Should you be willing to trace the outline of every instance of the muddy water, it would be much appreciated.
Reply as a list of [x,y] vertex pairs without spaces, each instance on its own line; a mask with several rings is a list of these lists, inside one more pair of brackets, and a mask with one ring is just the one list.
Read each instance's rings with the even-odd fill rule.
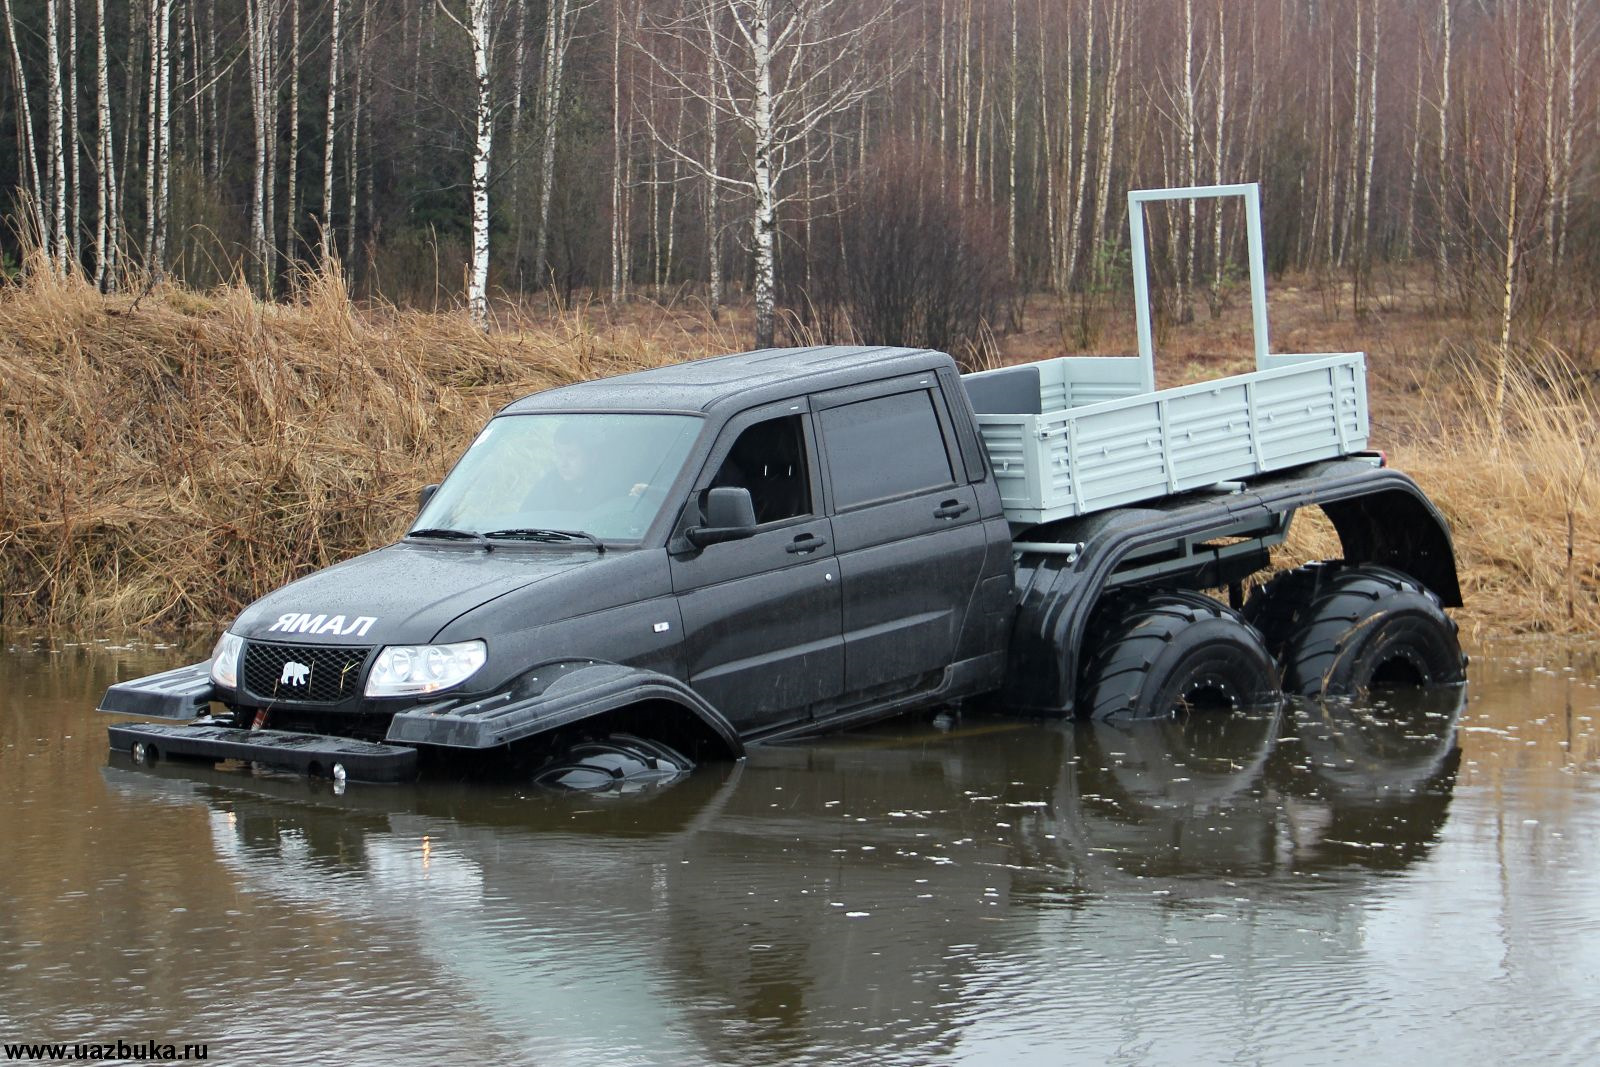
[[107,683],[185,661],[178,649],[10,649],[0,662],[0,1039],[206,1042],[216,1063],[771,1063],[1269,1063],[1600,1062],[1600,662],[1574,653],[1479,653],[1466,697],[1369,707],[1293,706],[1279,714],[1122,729],[982,719],[915,721],[801,745],[756,750],[744,764],[708,769],[652,798],[549,798],[503,783],[349,788],[189,764],[140,768],[108,758],[93,700]]

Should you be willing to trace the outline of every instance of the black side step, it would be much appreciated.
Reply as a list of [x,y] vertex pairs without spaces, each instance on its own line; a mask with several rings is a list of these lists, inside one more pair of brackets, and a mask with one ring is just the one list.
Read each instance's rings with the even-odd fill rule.
[[316,776],[336,776],[335,766],[341,766],[349,779],[373,782],[408,781],[417,775],[418,752],[415,748],[320,735],[271,730],[249,730],[223,726],[133,723],[108,726],[109,743],[114,750],[134,753],[137,744],[145,758],[192,758],[208,760],[233,759],[258,762]]

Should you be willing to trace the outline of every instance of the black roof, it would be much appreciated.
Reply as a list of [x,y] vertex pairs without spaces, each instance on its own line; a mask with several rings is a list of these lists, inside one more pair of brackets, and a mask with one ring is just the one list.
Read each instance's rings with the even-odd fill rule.
[[722,406],[745,408],[788,397],[947,366],[950,357],[930,350],[892,347],[819,346],[803,348],[774,348],[695,360],[546,390],[512,402],[502,413],[560,410],[625,410],[711,412]]

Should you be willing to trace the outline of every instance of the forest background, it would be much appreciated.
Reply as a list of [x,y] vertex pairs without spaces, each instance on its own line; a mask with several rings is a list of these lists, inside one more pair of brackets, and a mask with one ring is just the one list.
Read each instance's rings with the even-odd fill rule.
[[[856,340],[944,347],[968,365],[1130,346],[1126,191],[1142,187],[1261,181],[1278,350],[1369,349],[1377,431],[1445,506],[1460,536],[1477,625],[1493,630],[1592,630],[1600,624],[1594,332],[1600,299],[1599,7],[1577,0],[0,0],[9,78],[0,78],[0,187],[13,191],[0,257],[9,280],[0,308],[0,625],[163,628],[213,622],[284,579],[395,535],[415,498],[498,402],[552,382],[754,344]],[[1163,380],[1186,380],[1244,367],[1243,216],[1206,203],[1154,210],[1151,233]],[[1297,551],[1326,549],[1313,529]]]

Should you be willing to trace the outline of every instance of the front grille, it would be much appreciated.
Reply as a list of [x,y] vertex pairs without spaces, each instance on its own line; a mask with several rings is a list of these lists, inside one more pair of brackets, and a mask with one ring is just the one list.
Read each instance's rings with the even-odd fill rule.
[[356,646],[290,645],[247,641],[243,661],[243,685],[247,694],[263,700],[332,704],[342,701],[359,693],[369,648]]

